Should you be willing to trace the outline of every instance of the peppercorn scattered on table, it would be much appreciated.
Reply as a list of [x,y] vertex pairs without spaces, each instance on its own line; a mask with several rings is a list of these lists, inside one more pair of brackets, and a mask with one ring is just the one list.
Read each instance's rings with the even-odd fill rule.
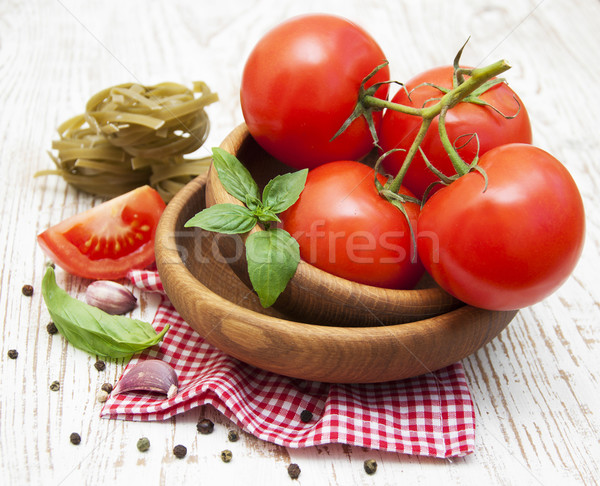
[[[307,0],[303,2],[260,0],[245,3],[236,1],[112,2],[33,0],[0,4],[0,162],[4,176],[0,200],[0,334],[0,474],[3,484],[153,484],[350,485],[425,484],[594,484],[600,476],[600,358],[600,285],[600,166],[598,162],[599,99],[590,90],[600,77],[599,42],[600,4],[595,0],[478,2],[474,0],[444,2]],[[48,154],[58,126],[78,113],[90,96],[109,86],[125,84],[155,85],[169,80],[189,87],[200,78],[216,94],[205,107],[211,125],[205,142],[195,155],[202,159],[244,120],[240,104],[240,85],[244,64],[253,46],[266,31],[289,17],[307,12],[324,12],[347,17],[371,33],[388,57],[392,80],[405,81],[432,66],[448,64],[469,36],[461,61],[477,67],[502,58],[513,64],[505,76],[526,106],[531,120],[534,143],[562,160],[580,188],[586,211],[586,245],[573,275],[549,298],[521,311],[500,335],[461,362],[473,405],[476,433],[470,453],[449,458],[404,454],[339,443],[293,448],[262,440],[208,404],[196,407],[164,420],[116,420],[99,416],[127,366],[127,358],[109,359],[83,351],[70,344],[54,325],[42,297],[41,284],[47,261],[35,237],[51,226],[106,200],[75,188],[58,175],[33,176],[55,166]],[[162,298],[158,294],[137,290],[126,278],[118,281],[135,294],[137,306],[126,315],[151,323]],[[56,267],[57,284],[83,302],[90,280],[73,276]],[[321,419],[304,403],[291,403],[287,418],[309,428]],[[161,186],[164,191],[178,190],[177,172],[172,183]],[[202,171],[204,166],[192,164],[185,169]],[[422,418],[443,426],[435,416]],[[94,160],[81,165],[92,171]],[[403,428],[402,420],[390,427]]]

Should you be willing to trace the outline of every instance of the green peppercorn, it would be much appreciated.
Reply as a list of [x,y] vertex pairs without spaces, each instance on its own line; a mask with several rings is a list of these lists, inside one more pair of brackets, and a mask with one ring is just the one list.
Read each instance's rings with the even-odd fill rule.
[[60,385],[59,381],[53,381],[50,386],[50,390],[53,391],[57,391],[60,389]]
[[148,451],[150,446],[150,442],[148,438],[146,437],[141,437],[137,442],[137,448],[140,452],[144,452]]
[[300,468],[297,464],[293,463],[288,466],[287,470],[289,475],[291,479],[298,479],[299,476],[301,472]]
[[234,442],[238,441],[239,437],[238,433],[234,430],[230,430],[228,433],[228,439],[230,442]]
[[377,462],[373,459],[369,459],[364,461],[364,469],[367,474],[371,475],[375,474],[375,473],[377,469]]
[[8,350],[7,354],[10,359],[15,359],[17,358],[19,353],[18,352],[16,349],[11,349],[9,350]]
[[70,434],[70,442],[75,445],[76,445],[80,444],[81,440],[81,438],[79,434],[75,432],[74,432]]
[[221,452],[221,458],[223,462],[228,463],[231,461],[232,457],[232,453],[230,450],[226,449]]
[[187,449],[185,446],[181,445],[176,445],[173,450],[173,454],[178,458],[181,459],[185,457],[187,453]]

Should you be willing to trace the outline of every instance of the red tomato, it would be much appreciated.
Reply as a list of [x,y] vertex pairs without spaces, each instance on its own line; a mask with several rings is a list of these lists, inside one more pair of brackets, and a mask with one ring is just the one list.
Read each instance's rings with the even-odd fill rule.
[[[410,229],[405,217],[399,210],[379,195],[375,186],[373,169],[361,163],[352,161],[335,161],[309,171],[305,187],[298,201],[289,209],[280,215],[285,229],[298,241],[302,259],[327,272],[352,281],[373,286],[388,288],[413,288],[424,272],[421,263],[411,263],[411,241]],[[409,203],[405,205],[415,232],[420,205]],[[384,183],[385,179],[379,175],[380,182]],[[402,193],[410,195],[408,191],[402,189]]]
[[480,160],[479,164],[487,174],[490,183],[484,193],[484,177],[476,172],[471,172],[434,194],[423,207],[418,222],[418,252],[425,267],[441,287],[464,302],[478,307],[495,310],[511,310],[525,307],[540,301],[553,292],[565,281],[575,267],[582,251],[585,230],[584,209],[581,197],[573,179],[563,165],[551,155],[536,147],[524,144],[510,144],[490,150]]
[[81,277],[93,279],[116,279],[124,277],[130,269],[143,269],[154,261],[154,242],[156,227],[166,205],[157,192],[149,186],[143,186],[67,219],[38,235],[38,242],[46,255],[67,272]]
[[[348,20],[330,15],[312,14],[294,18],[279,25],[265,35],[257,44],[247,59],[241,83],[241,106],[248,129],[257,142],[269,153],[283,162],[295,168],[312,168],[329,161],[348,159],[358,160],[373,148],[373,140],[366,122],[363,117],[354,121],[346,131],[332,142],[329,141],[352,113],[357,102],[361,82],[372,70],[385,61],[385,56],[375,40],[364,30]],[[390,79],[387,66],[376,74],[367,85]],[[385,84],[377,92],[376,97],[387,98],[388,88]],[[381,121],[379,112],[373,114],[377,126]]]
[[[487,102],[506,115],[513,115],[518,112],[517,116],[509,120],[489,107],[468,103],[459,103],[446,114],[446,127],[449,139],[458,147],[467,144],[457,150],[464,162],[471,163],[477,152],[477,141],[468,137],[476,132],[479,140],[479,152],[480,156],[494,147],[510,143],[532,143],[532,135],[529,117],[524,104],[506,84],[502,83],[491,88],[481,95],[480,99]],[[409,149],[417,133],[421,123],[421,118],[404,114],[388,109],[383,118],[380,131],[380,144],[383,150],[387,151],[394,148]],[[456,173],[445,150],[440,141],[438,130],[438,117],[429,128],[421,147],[430,162],[448,177]],[[438,179],[426,166],[421,154],[417,152],[402,183],[421,199],[427,187]],[[452,87],[453,66],[434,68],[418,75],[405,85],[408,91],[425,82],[448,88]],[[403,89],[397,92],[392,101],[406,106],[421,107],[427,100],[441,97],[441,91],[429,86],[421,86],[411,93],[410,101]],[[393,175],[397,174],[404,160],[406,152],[396,152],[387,157],[382,164],[385,171]],[[435,102],[430,100],[427,107]]]

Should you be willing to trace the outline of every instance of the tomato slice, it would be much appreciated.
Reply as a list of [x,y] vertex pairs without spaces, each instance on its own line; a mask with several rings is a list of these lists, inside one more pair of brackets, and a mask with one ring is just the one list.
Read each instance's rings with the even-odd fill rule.
[[81,277],[93,279],[116,279],[124,277],[130,269],[143,269],[155,261],[154,242],[157,225],[165,205],[158,192],[148,186],[143,186],[69,218],[46,230],[37,237],[39,244],[46,255],[65,271]]

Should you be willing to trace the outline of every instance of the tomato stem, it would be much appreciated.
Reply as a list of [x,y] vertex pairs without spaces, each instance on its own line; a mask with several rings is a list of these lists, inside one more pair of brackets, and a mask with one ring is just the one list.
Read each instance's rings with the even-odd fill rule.
[[456,172],[460,176],[467,174],[470,170],[470,166],[464,162],[458,153],[453,144],[449,139],[445,125],[445,118],[449,108],[445,105],[440,112],[438,123],[438,131],[440,136],[440,140],[449,157]]
[[472,167],[462,160],[449,139],[445,127],[445,116],[448,110],[455,106],[491,79],[508,70],[511,66],[504,60],[500,60],[487,66],[471,70],[469,77],[442,96],[437,103],[426,107],[416,108],[387,101],[368,95],[363,98],[363,102],[369,107],[380,109],[388,109],[415,116],[420,116],[423,120],[419,131],[413,142],[397,175],[386,185],[387,189],[397,192],[402,184],[403,179],[428,129],[435,117],[440,116],[439,125],[439,131],[442,142],[458,175],[465,175]]
[[423,118],[420,128],[412,144],[396,177],[388,184],[386,184],[386,189],[388,189],[394,193],[398,192],[402,184],[403,179],[427,132],[433,120],[432,118]]
[[379,110],[388,109],[396,111],[415,116],[423,117],[423,108],[416,108],[392,102],[384,99],[378,98],[372,95],[367,95],[362,98],[362,102],[368,106]]

